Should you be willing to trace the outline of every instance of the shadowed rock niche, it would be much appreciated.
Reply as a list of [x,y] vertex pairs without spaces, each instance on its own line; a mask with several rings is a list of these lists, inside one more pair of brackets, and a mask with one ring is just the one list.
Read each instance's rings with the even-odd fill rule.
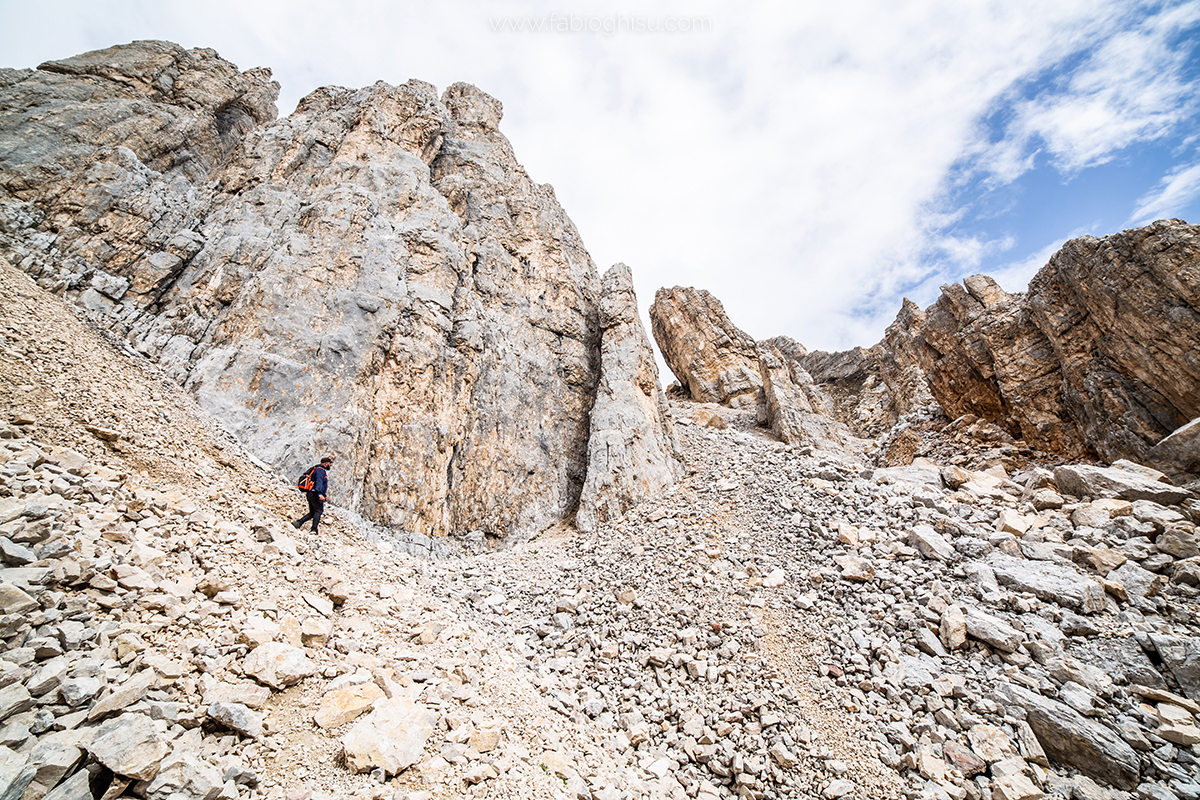
[[[190,390],[202,406],[264,461],[290,475],[327,451],[338,456],[332,500],[372,519],[424,534],[479,531],[498,537],[537,531],[576,512],[587,475],[592,412],[601,375],[600,282],[590,256],[550,186],[532,181],[499,131],[502,103],[471,85],[455,83],[441,95],[425,82],[315,90],[286,118],[275,120],[276,85],[265,68],[242,72],[210,50],[190,50],[165,42],[137,42],[0,76],[0,252],[47,287],[75,299]],[[663,484],[637,465],[641,492]],[[637,495],[607,484],[625,506]],[[640,388],[650,378],[642,371],[627,378]],[[606,373],[607,386],[627,379]]]

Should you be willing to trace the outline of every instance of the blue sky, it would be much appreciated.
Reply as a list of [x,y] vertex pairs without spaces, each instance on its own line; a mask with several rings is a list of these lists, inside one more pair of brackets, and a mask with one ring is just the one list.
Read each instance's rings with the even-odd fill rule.
[[[792,3],[657,2],[622,5],[606,0],[417,3],[401,0],[256,2],[0,0],[0,66],[21,67],[143,37],[213,48],[242,68],[270,66],[282,85],[281,114],[319,85],[357,86],[419,78],[443,87],[458,79],[474,83],[504,102],[503,131],[535,181],[552,183],[601,270],[620,260],[631,265],[643,310],[661,285],[694,285],[722,299],[733,321],[757,338],[789,334],[815,350],[873,344],[907,296],[923,305],[935,300],[940,284],[983,271],[1017,292],[1070,236],[1107,234],[1165,216],[1200,222],[1200,142],[1197,138],[1200,2],[1130,2],[1126,0],[1045,0]],[[515,22],[552,19],[554,14],[600,30],[514,32]],[[657,31],[617,30],[620,20],[636,19]],[[667,20],[685,20],[691,29],[667,32]]]

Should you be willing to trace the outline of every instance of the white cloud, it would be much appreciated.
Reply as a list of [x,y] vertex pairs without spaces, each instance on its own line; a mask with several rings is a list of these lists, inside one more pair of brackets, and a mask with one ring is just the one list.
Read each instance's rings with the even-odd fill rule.
[[1177,168],[1164,176],[1156,188],[1139,198],[1135,209],[1130,219],[1130,224],[1143,225],[1155,220],[1172,217],[1200,195],[1200,164]]
[[1193,45],[1176,43],[1180,34],[1200,21],[1200,3],[1191,2],[1165,8],[1125,29],[1115,28],[1082,58],[1082,63],[1065,75],[1040,79],[1051,84],[1033,97],[1012,100],[1005,138],[994,144],[982,148],[981,164],[1000,183],[1010,182],[1034,167],[1034,157],[1039,148],[1049,154],[1057,168],[1068,174],[1111,160],[1117,152],[1134,143],[1162,139],[1195,113],[1197,104],[1195,83],[1184,73]]
[[[951,172],[965,156],[1011,179],[1030,167],[1037,142],[1065,165],[1093,162],[1130,137],[1147,137],[1171,125],[1182,79],[1167,47],[1195,4],[1142,23],[1126,20],[1127,0],[1027,0],[982,4],[942,1],[738,4],[711,1],[654,3],[654,14],[710,17],[713,29],[706,33],[585,35],[497,33],[488,22],[499,15],[631,13],[611,0],[575,0],[558,8],[528,1],[491,4],[391,2],[136,2],[33,4],[0,0],[8,5],[0,46],[8,66],[23,66],[135,38],[167,38],[189,46],[211,46],[243,68],[269,65],[283,85],[280,107],[287,114],[302,95],[324,83],[353,86],[418,77],[441,86],[464,79],[499,97],[506,107],[502,127],[534,180],[553,183],[559,199],[577,224],[600,270],[619,260],[631,264],[643,309],[660,285],[695,285],[715,292],[736,322],[758,338],[785,333],[816,349],[872,343],[899,307],[900,293],[928,303],[944,278],[930,269],[963,269],[1005,244],[945,231],[953,215],[937,212]],[[1100,42],[1099,48],[1048,105],[1036,97],[1021,106],[1014,135],[994,147],[979,139],[979,121],[1020,82]]]

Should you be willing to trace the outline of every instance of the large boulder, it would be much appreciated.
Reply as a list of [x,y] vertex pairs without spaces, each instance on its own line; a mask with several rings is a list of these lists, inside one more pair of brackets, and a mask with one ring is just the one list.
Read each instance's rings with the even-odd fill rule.
[[1173,474],[1182,474],[1190,476],[1200,475],[1200,416],[1177,429],[1161,440],[1150,450],[1148,458],[1150,462]]
[[678,286],[659,289],[649,310],[653,336],[668,366],[688,391],[693,401],[713,402],[732,407],[756,408],[763,400],[763,389],[754,340],[730,321],[720,301],[706,290]]
[[353,724],[342,740],[347,766],[356,773],[380,768],[389,776],[401,772],[422,759],[425,744],[432,732],[438,717],[425,706],[405,697],[379,701],[371,713]]
[[1163,482],[1155,477],[1156,473],[1136,468],[1136,465],[1105,467],[1078,464],[1057,467],[1054,472],[1055,481],[1060,491],[1080,497],[1087,496],[1094,498],[1115,498],[1128,501],[1147,500],[1163,505],[1176,504],[1191,496],[1188,490]]

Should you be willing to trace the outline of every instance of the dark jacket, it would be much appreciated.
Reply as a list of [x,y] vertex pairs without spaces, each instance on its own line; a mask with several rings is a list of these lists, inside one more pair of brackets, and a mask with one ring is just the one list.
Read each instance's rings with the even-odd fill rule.
[[311,491],[323,496],[327,496],[328,492],[328,479],[326,470],[318,464],[317,466],[313,467],[311,471],[314,485]]

